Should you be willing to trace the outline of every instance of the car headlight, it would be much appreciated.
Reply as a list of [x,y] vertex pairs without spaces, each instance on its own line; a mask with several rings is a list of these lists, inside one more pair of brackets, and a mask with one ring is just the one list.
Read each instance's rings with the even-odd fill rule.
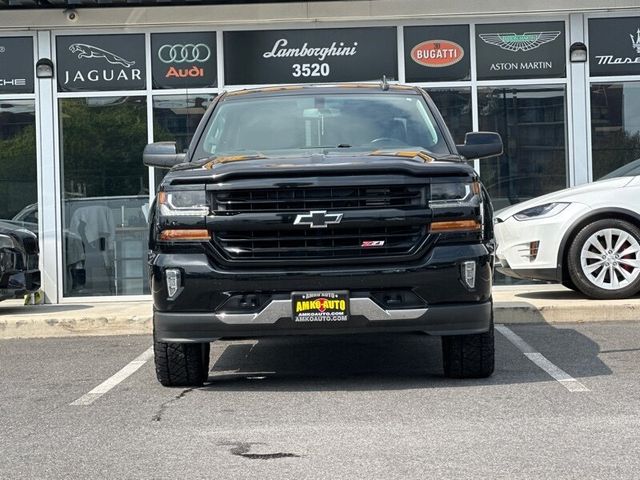
[[20,249],[20,245],[13,237],[6,235],[0,234],[0,249]]
[[205,216],[209,214],[209,207],[205,190],[179,190],[175,191],[163,191],[158,193],[158,202],[160,215],[167,216]]
[[432,183],[430,187],[430,206],[434,207],[453,206],[463,206],[479,204],[481,200],[480,193],[480,184],[477,182],[463,183],[465,182],[454,182],[450,183]]
[[523,210],[515,214],[514,218],[519,221],[547,218],[557,215],[567,208],[570,203],[558,202],[554,202],[533,207]]

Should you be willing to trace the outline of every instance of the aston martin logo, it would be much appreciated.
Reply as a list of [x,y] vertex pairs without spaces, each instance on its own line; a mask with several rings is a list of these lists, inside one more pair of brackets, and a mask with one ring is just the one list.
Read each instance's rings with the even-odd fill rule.
[[343,215],[342,213],[329,214],[325,211],[311,211],[307,214],[301,214],[297,215],[294,221],[294,225],[307,225],[311,228],[327,228],[328,225],[333,224],[337,224],[341,222]]
[[561,31],[549,31],[545,32],[527,32],[523,34],[509,33],[495,33],[479,34],[479,36],[485,43],[497,46],[501,49],[514,52],[523,51],[525,52],[536,49],[542,45],[553,41],[560,36]]

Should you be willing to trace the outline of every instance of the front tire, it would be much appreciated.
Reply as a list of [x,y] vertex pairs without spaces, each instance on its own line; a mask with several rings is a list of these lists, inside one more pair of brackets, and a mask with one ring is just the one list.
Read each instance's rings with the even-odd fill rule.
[[157,380],[164,386],[173,387],[201,387],[208,377],[209,365],[210,343],[170,343],[154,341],[154,356]]
[[451,378],[485,378],[491,376],[494,371],[495,359],[494,328],[493,321],[491,321],[490,329],[486,333],[442,337],[443,366],[445,376]]
[[586,226],[578,232],[569,249],[567,258],[569,275],[578,290],[590,297],[598,299],[617,299],[629,297],[640,291],[640,229],[627,221],[616,219],[602,219]]

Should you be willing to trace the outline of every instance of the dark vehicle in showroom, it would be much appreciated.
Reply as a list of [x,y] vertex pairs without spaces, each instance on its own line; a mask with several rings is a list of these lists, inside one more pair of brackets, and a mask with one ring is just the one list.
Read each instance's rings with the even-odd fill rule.
[[443,120],[429,96],[418,88],[383,83],[379,85],[362,84],[277,87],[223,93],[212,103],[198,127],[186,154],[178,154],[173,142],[148,145],[143,160],[149,166],[171,168],[161,184],[150,213],[150,271],[154,310],[155,363],[158,380],[165,386],[201,385],[208,375],[210,341],[226,338],[258,338],[267,336],[383,332],[419,332],[442,337],[444,373],[451,378],[488,377],[494,370],[494,334],[491,291],[493,262],[492,208],[487,194],[468,159],[496,156],[502,152],[502,142],[498,134],[483,132],[467,133],[465,144],[456,146]]
[[36,292],[40,287],[39,255],[38,240],[35,234],[24,228],[0,220],[0,300],[20,298],[27,294]]

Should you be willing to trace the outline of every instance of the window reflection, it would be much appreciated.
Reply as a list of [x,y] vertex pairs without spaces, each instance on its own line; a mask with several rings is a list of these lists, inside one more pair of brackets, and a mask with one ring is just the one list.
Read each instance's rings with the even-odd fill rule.
[[34,100],[0,100],[0,192],[2,192],[2,201],[0,201],[0,220],[4,222],[13,222],[37,233],[38,227],[36,134],[35,105]]
[[640,158],[640,82],[630,82],[626,83],[594,84],[591,87],[591,116],[593,169],[593,179],[597,180],[606,174]]
[[148,173],[142,162],[142,152],[147,140],[146,104],[144,98],[126,97],[103,97],[99,98],[60,99],[61,143],[63,182],[64,255],[65,261],[64,292],[67,296],[119,295],[148,293],[145,252],[146,247],[148,204]]
[[[186,151],[198,125],[206,110],[216,95],[174,95],[154,96],[153,101],[154,131],[154,141],[176,141],[176,151],[180,153]],[[167,170],[155,168],[155,175],[156,189],[166,174]]]
[[470,88],[450,89],[452,88],[432,88],[425,89],[435,103],[443,117],[457,145],[464,143],[465,134],[473,130],[471,92]]
[[504,154],[496,159],[484,160],[481,167],[481,175],[484,183],[492,198],[496,210],[548,193],[565,188],[567,184],[566,173],[566,101],[564,87],[521,87],[517,88],[482,88],[478,90],[479,114],[479,131],[497,131],[502,137],[504,148]]

